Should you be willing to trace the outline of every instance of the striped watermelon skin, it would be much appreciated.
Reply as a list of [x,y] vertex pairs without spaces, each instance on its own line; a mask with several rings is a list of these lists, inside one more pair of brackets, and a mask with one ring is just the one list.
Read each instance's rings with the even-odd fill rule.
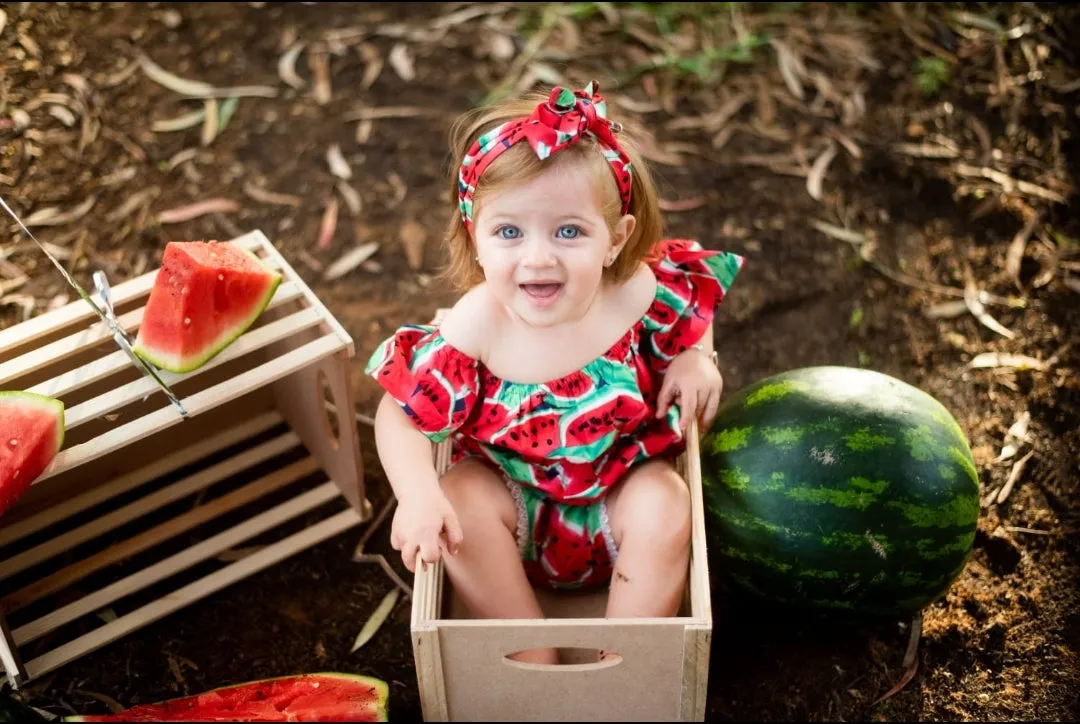
[[931,396],[899,380],[871,370],[830,366],[797,369],[764,379],[739,391],[725,402],[702,444],[702,471],[710,567],[731,586],[785,607],[874,617],[909,615],[942,597],[963,568],[973,545],[980,510],[978,476],[967,438],[949,411]]

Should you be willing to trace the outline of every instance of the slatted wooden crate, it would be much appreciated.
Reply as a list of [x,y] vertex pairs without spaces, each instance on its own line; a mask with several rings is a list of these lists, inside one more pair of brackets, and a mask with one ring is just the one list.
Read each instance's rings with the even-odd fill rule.
[[[672,618],[605,619],[606,591],[581,593],[537,591],[546,619],[473,619],[452,588],[441,561],[426,568],[418,565],[414,576],[411,633],[424,721],[704,721],[712,630],[712,615],[704,521],[698,430],[695,422],[687,433],[687,448],[676,466],[689,487],[692,501],[692,535],[689,574],[680,611]],[[506,658],[519,651],[547,647],[561,648],[562,664],[551,667],[522,663]],[[450,444],[446,442],[434,447],[436,470],[441,474],[449,468]],[[597,663],[598,649],[616,656]]]
[[[105,325],[82,299],[0,332],[0,390],[26,390],[57,397],[66,405],[66,443],[51,465],[0,522],[0,655],[7,678],[17,687],[300,551],[370,519],[347,366],[354,354],[353,340],[262,233],[255,231],[233,240],[284,275],[271,304],[251,328],[202,368],[185,374],[161,373],[189,413],[186,419],[116,345]],[[156,270],[115,286],[111,292],[119,321],[133,336],[138,327]],[[222,553],[239,548],[251,551],[235,561]]]

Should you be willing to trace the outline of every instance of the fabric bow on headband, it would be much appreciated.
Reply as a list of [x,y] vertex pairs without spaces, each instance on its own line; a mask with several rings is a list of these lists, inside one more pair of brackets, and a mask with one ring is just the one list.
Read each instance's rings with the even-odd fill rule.
[[575,91],[559,86],[553,88],[547,100],[537,105],[533,112],[527,117],[507,122],[480,136],[463,159],[458,185],[459,207],[465,227],[471,231],[473,218],[473,202],[478,180],[486,168],[504,151],[523,138],[528,142],[540,160],[545,160],[553,154],[587,136],[595,138],[601,147],[604,156],[612,168],[622,201],[622,214],[629,212],[632,183],[632,172],[630,159],[620,147],[614,134],[622,130],[621,125],[606,118],[607,108],[596,81],[592,81],[582,90]]

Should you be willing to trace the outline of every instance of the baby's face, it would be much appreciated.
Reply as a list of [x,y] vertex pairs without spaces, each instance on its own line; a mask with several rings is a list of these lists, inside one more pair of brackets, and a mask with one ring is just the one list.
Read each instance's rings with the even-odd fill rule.
[[474,230],[479,258],[488,284],[494,295],[524,322],[534,326],[546,327],[581,318],[599,291],[605,259],[624,245],[633,227],[633,217],[625,216],[619,221],[614,236],[609,231],[588,173],[576,165],[550,169],[522,186],[485,194],[475,220]]

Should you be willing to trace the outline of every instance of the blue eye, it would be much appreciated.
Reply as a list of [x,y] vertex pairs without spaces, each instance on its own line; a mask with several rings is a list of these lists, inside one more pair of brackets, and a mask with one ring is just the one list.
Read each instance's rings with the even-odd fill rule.
[[505,225],[498,228],[496,232],[502,239],[517,239],[520,233],[520,230],[513,226],[509,225]]
[[568,239],[572,239],[577,238],[580,232],[579,227],[572,225],[567,225],[560,228],[557,233],[559,238]]

